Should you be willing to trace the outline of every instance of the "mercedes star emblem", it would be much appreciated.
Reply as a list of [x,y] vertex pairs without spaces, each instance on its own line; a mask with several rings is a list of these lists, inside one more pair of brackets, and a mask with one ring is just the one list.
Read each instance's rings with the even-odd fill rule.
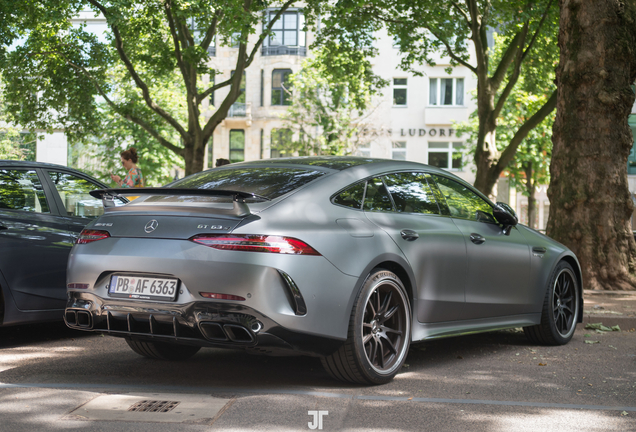
[[154,231],[158,226],[158,221],[156,220],[151,220],[145,225],[144,229],[146,233],[150,233]]

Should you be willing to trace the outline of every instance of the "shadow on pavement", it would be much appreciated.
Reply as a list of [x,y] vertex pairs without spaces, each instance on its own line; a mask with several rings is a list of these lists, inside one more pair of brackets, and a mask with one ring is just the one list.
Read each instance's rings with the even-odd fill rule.
[[91,334],[68,328],[63,322],[56,322],[54,323],[48,323],[8,326],[6,327],[0,327],[0,349],[21,346],[70,338],[86,337]]

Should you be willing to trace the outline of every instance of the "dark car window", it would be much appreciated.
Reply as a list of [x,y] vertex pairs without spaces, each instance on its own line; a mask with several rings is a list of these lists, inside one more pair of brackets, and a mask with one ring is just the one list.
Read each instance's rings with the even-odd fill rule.
[[40,213],[50,213],[49,206],[43,188],[35,170],[12,170],[2,169],[0,172],[0,209],[6,209],[19,210]]
[[384,179],[389,192],[393,199],[397,212],[413,213],[439,214],[439,208],[435,198],[428,184],[424,173],[394,173],[396,174],[387,175]]
[[239,167],[235,168],[214,169],[199,173],[174,182],[169,186],[175,188],[212,189],[237,191],[257,194],[272,199],[276,198],[294,190],[316,179],[325,174],[324,172],[310,169],[306,169],[279,167],[260,167],[256,168]]
[[360,182],[348,188],[336,196],[333,201],[336,204],[357,209],[361,209],[363,201],[365,188],[365,182]]
[[47,171],[58,192],[66,210],[67,215],[90,218],[95,218],[103,214],[103,206],[102,201],[89,195],[90,190],[101,189],[100,186],[85,179],[69,173],[51,171]]
[[452,217],[491,223],[496,223],[491,205],[467,187],[455,181],[442,176],[431,175],[436,182],[441,192],[450,211]]
[[393,211],[394,209],[388,192],[381,178],[375,178],[367,181],[367,184],[364,202],[364,209],[368,211]]

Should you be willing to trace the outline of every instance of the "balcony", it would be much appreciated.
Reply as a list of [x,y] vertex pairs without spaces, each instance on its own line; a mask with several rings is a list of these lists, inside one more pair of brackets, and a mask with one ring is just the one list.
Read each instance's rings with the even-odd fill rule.
[[228,122],[233,125],[243,124],[250,127],[252,120],[252,114],[251,103],[243,103],[235,102],[230,108],[226,117],[222,124]]
[[274,56],[285,55],[306,56],[307,52],[307,48],[302,46],[289,46],[282,45],[278,46],[262,46],[262,56]]
[[[228,113],[228,117],[247,117],[248,111],[248,107],[250,111],[251,111],[251,106],[249,107],[247,106],[252,104],[245,103],[241,103],[235,102],[230,108],[229,112]],[[250,113],[250,118],[251,116],[251,112]]]

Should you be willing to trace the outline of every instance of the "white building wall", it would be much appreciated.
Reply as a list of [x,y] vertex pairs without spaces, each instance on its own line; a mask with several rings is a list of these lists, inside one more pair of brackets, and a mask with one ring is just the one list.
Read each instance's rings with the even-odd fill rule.
[[67,137],[63,131],[56,131],[51,134],[40,134],[37,142],[36,153],[36,162],[45,162],[63,165],[67,165],[68,146]]

